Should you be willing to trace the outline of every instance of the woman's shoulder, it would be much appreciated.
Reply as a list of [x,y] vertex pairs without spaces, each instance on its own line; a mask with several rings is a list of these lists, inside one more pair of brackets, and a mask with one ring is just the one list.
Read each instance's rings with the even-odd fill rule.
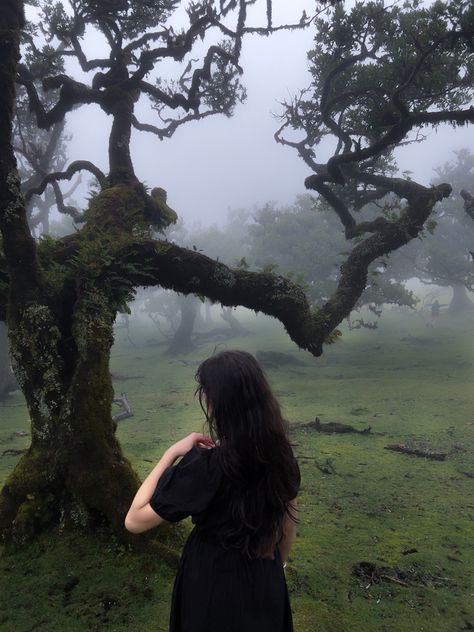
[[217,462],[216,455],[212,454],[213,449],[208,450],[194,447],[175,465],[167,468],[160,478],[154,493],[149,503],[157,514],[168,521],[176,522],[190,515],[195,516],[205,511],[213,499],[220,485],[221,475]]
[[187,470],[204,475],[211,476],[216,476],[220,475],[221,471],[218,453],[218,448],[203,448],[195,446],[182,458],[178,465],[181,470]]

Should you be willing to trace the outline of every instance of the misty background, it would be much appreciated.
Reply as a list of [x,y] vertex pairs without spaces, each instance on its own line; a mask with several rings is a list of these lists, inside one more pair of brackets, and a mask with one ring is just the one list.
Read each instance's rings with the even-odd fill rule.
[[[183,221],[205,225],[225,223],[230,209],[259,207],[270,201],[285,205],[293,202],[296,195],[305,192],[304,179],[311,174],[295,150],[276,143],[273,136],[280,125],[278,116],[283,110],[280,102],[289,100],[311,84],[306,53],[314,46],[315,28],[311,27],[303,30],[277,32],[270,37],[247,35],[244,39],[241,65],[244,70],[242,82],[247,92],[246,102],[236,104],[234,115],[230,118],[220,115],[189,123],[178,129],[172,138],[161,141],[153,134],[132,130],[132,157],[138,177],[150,187],[159,186],[167,190],[169,203]],[[460,128],[455,130],[447,125],[441,125],[435,130],[423,130],[427,140],[400,148],[395,152],[401,171],[411,171],[415,180],[425,186],[434,178],[433,169],[454,159],[454,151],[463,148],[474,148],[472,133]],[[106,172],[107,145],[111,122],[95,105],[80,108],[66,117],[66,130],[73,135],[68,146],[69,163],[78,159],[89,158]],[[278,0],[274,6],[275,23],[298,23],[304,9],[310,16],[314,11],[316,3],[307,0]],[[157,124],[157,116],[143,100],[136,109],[141,122]],[[96,33],[88,40],[88,48],[92,43],[98,55],[102,49]],[[264,17],[254,6],[250,15],[257,17],[264,23]],[[86,197],[89,191],[86,181],[79,191]],[[322,162],[326,158],[318,152],[318,159]],[[81,71],[76,69],[75,74],[81,76]],[[160,74],[165,66],[160,63]],[[348,8],[355,3],[346,2]],[[179,25],[179,12],[175,21]]]

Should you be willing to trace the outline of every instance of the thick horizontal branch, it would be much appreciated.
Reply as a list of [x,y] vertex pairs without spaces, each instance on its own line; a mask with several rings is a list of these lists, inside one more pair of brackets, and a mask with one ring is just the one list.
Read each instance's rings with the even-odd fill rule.
[[[412,192],[409,196],[408,207],[396,221],[383,223],[376,232],[355,247],[341,268],[341,277],[336,291],[320,310],[312,310],[303,289],[288,279],[274,274],[251,272],[241,269],[233,269],[196,251],[186,249],[168,241],[143,240],[118,242],[114,255],[117,276],[125,276],[132,286],[159,286],[185,294],[196,294],[227,306],[241,305],[257,312],[262,312],[280,320],[295,343],[317,356],[321,355],[323,346],[335,329],[351,312],[367,285],[368,269],[372,262],[407,243],[420,233],[436,202],[448,196],[451,190],[448,184],[427,188],[411,182]],[[61,239],[53,255],[57,263],[68,262],[80,244],[80,233]],[[112,270],[108,264],[108,274]]]
[[98,182],[101,188],[105,188],[108,183],[106,176],[99,168],[89,161],[79,160],[81,161],[75,161],[63,172],[54,172],[47,175],[38,186],[35,187],[28,190],[25,195],[25,200],[29,201],[33,195],[41,195],[49,183],[57,182],[59,180],[70,180],[75,173],[83,170],[88,171],[94,175]]
[[189,103],[188,98],[184,95],[179,93],[171,95],[156,86],[144,81],[140,81],[138,85],[141,91],[147,94],[157,101],[164,103],[167,106],[172,109],[176,109],[180,107],[187,111],[196,104]]
[[139,249],[129,246],[118,254],[117,258],[125,264],[132,264],[138,271],[135,281],[137,285],[150,286],[158,285],[185,294],[192,293],[205,296],[212,301],[228,306],[241,305],[257,312],[263,312],[280,320],[295,343],[316,355],[321,355],[325,335],[324,329],[317,326],[317,319],[311,310],[303,290],[288,279],[268,273],[258,273],[237,269],[233,269],[200,253],[186,249],[166,241],[150,241]]

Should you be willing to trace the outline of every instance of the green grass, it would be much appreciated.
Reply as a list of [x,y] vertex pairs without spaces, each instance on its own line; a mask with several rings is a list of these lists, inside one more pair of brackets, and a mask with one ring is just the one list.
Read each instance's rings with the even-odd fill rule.
[[[287,570],[296,632],[330,631],[454,632],[474,627],[474,481],[466,474],[474,474],[473,320],[449,321],[445,314],[431,330],[420,315],[387,311],[377,330],[348,332],[319,359],[297,350],[278,324],[261,317],[247,324],[254,333],[231,345],[254,352],[258,349],[291,352],[308,366],[267,371],[292,427],[291,437],[302,471],[298,536]],[[4,555],[0,562],[2,600],[8,605],[0,611],[1,632],[106,630],[137,632],[166,631],[173,572],[154,557],[137,554],[101,536],[54,534],[13,555]],[[202,426],[202,416],[193,395],[195,364],[186,365],[163,356],[162,348],[146,343],[151,331],[135,334],[140,345],[133,349],[119,332],[113,355],[112,372],[138,378],[114,383],[117,392],[126,391],[136,416],[119,424],[118,434],[125,451],[142,477],[171,442]],[[10,438],[14,431],[28,430],[27,413],[18,394],[1,407],[0,450],[26,448],[29,438]],[[362,561],[417,571],[417,580],[407,587],[390,581],[373,585],[352,575],[352,565]],[[374,435],[322,435],[303,425],[317,416],[324,422],[339,421],[362,429],[371,425]],[[387,451],[383,446],[396,442],[427,446],[450,453],[446,461],[438,462]],[[4,480],[18,457],[6,455],[0,459],[0,481]],[[212,353],[211,344],[184,358],[192,364]],[[330,458],[336,473],[324,475],[315,464],[323,465]]]

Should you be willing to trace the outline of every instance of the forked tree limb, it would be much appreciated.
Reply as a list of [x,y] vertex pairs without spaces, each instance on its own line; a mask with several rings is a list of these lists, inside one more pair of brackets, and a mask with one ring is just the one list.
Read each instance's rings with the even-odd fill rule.
[[25,201],[27,202],[31,199],[33,195],[41,195],[48,184],[56,182],[59,180],[70,180],[76,172],[85,170],[93,174],[97,180],[101,188],[105,188],[108,184],[105,174],[95,165],[92,162],[84,160],[79,160],[71,163],[65,172],[54,172],[47,175],[39,185],[28,190],[25,194]]

